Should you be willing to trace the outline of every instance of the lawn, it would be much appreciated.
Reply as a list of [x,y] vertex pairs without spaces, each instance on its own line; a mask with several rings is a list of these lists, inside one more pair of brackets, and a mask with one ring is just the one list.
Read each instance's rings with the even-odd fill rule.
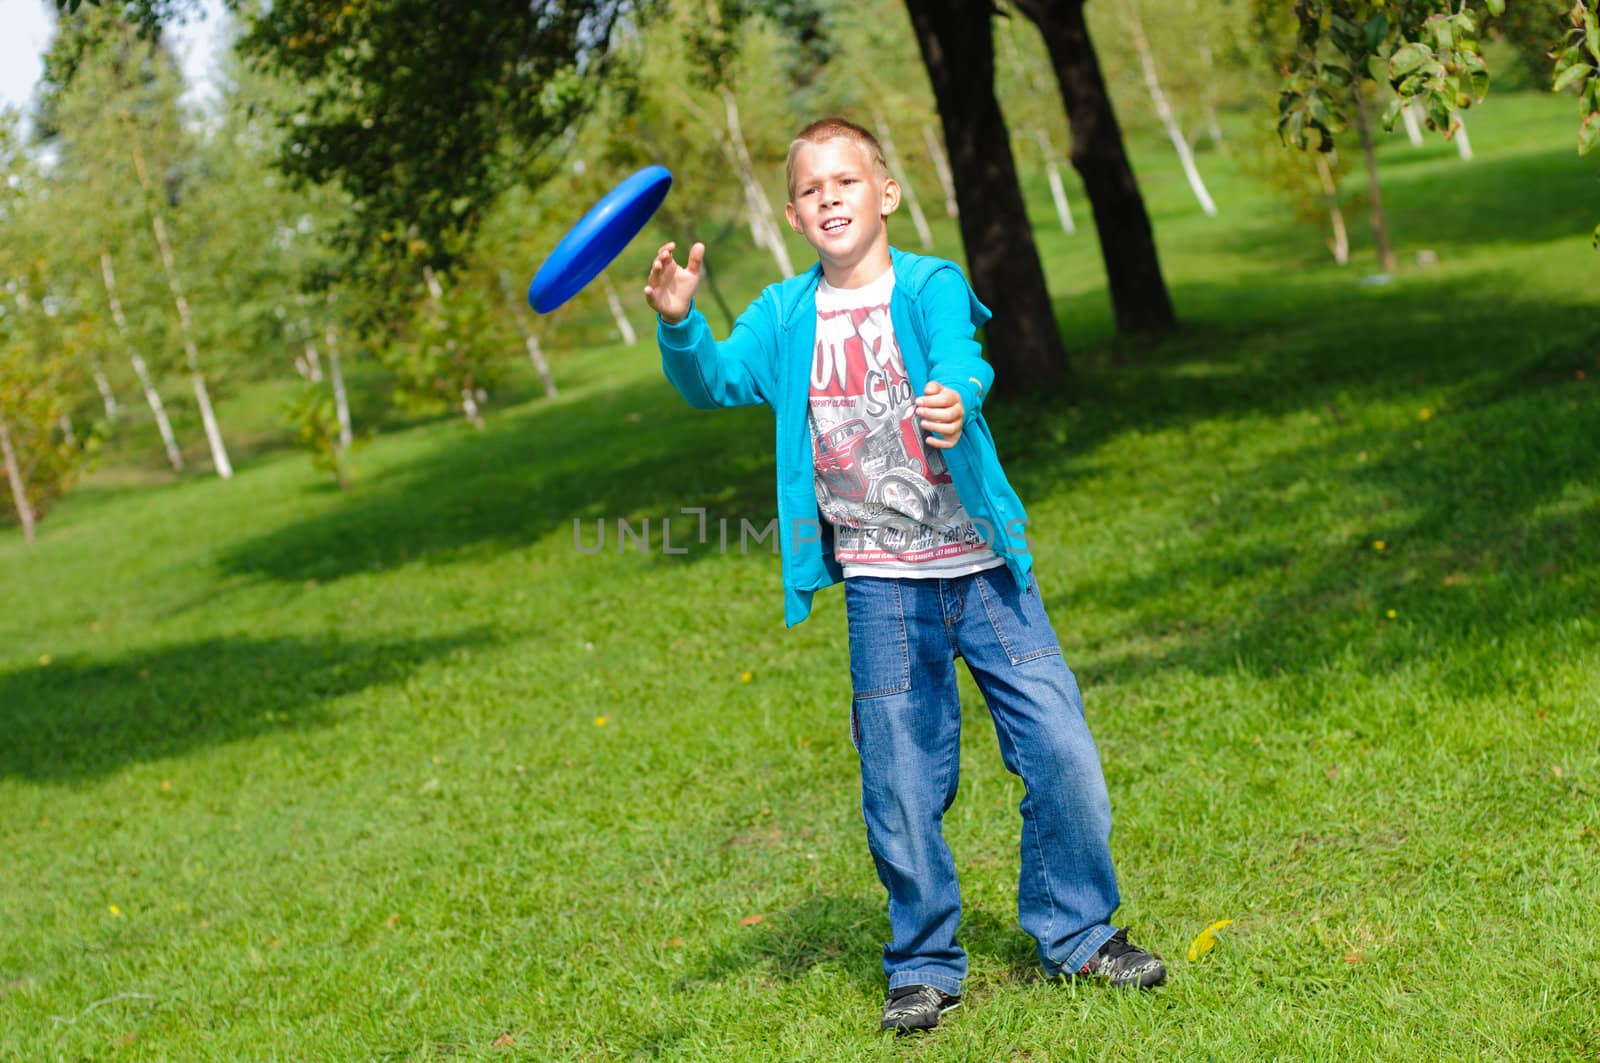
[[[1146,996],[1039,981],[1015,916],[1019,783],[1004,771],[980,696],[963,672],[963,791],[946,825],[962,874],[972,971],[965,1006],[932,1036],[907,1042],[876,1033],[887,924],[858,809],[842,594],[831,590],[799,629],[783,629],[777,560],[765,544],[738,551],[738,523],[774,515],[769,416],[763,411],[693,412],[663,382],[652,344],[566,352],[561,398],[501,404],[481,431],[450,421],[388,430],[359,454],[356,487],[341,494],[263,429],[233,482],[110,464],[52,512],[31,549],[10,529],[0,548],[0,1058],[25,1060],[882,1059],[1597,1058],[1600,1050],[1600,536],[1600,262],[1585,238],[1600,215],[1600,170],[1575,156],[1571,101],[1507,94],[1472,112],[1474,163],[1444,144],[1384,143],[1385,192],[1404,269],[1375,284],[1370,239],[1353,213],[1355,261],[1344,269],[1229,157],[1200,157],[1222,214],[1204,219],[1160,144],[1137,153],[1183,332],[1158,342],[1114,337],[1093,233],[1060,234],[1042,178],[1027,187],[1075,373],[1057,394],[1016,394],[987,410],[1013,482],[1028,503],[1044,600],[1083,688],[1112,793],[1124,923],[1169,960],[1170,984]],[[749,257],[722,276],[740,306],[764,278]],[[616,549],[620,521],[650,525],[651,551]],[[1189,962],[1194,935],[1226,918],[1215,949]],[[240,393],[234,409],[270,418],[275,402]],[[706,507],[712,540],[702,546],[686,507]]]

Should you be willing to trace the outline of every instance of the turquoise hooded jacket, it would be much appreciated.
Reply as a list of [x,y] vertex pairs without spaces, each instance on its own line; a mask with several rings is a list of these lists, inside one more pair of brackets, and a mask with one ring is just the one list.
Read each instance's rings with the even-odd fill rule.
[[[832,529],[820,515],[814,487],[814,446],[808,425],[810,380],[816,333],[816,292],[821,273],[820,263],[804,273],[767,287],[737,320],[728,339],[716,342],[704,316],[694,307],[682,321],[672,325],[658,319],[658,341],[666,377],[692,407],[709,409],[766,403],[774,410],[779,540],[787,627],[807,618],[815,592],[844,578],[832,552]],[[909,380],[919,396],[930,380],[959,392],[966,414],[957,446],[943,452],[953,483],[969,517],[1024,590],[1031,565],[1024,507],[1006,479],[980,408],[994,377],[974,333],[993,315],[978,299],[955,262],[890,249],[896,279],[890,306],[891,319]]]

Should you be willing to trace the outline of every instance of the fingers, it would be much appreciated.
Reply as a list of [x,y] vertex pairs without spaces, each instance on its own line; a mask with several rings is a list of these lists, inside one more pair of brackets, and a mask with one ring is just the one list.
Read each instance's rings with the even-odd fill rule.
[[665,304],[663,300],[667,293],[677,268],[673,255],[675,248],[675,242],[668,242],[661,247],[652,262],[644,292],[648,304],[659,312]]
[[936,382],[929,382],[923,396],[919,397],[915,405],[915,413],[922,430],[936,434],[927,436],[924,442],[937,449],[949,449],[955,445],[960,436],[964,417],[964,409],[959,393]]
[[699,275],[706,250],[704,243],[698,241],[691,246],[686,267],[689,273]]

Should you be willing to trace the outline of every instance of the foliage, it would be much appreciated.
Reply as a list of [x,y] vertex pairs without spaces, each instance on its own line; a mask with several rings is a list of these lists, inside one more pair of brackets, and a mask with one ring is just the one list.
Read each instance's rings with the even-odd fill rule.
[[[1454,133],[1452,113],[1482,99],[1489,86],[1488,72],[1478,48],[1477,19],[1469,3],[1432,0],[1296,0],[1295,13],[1298,23],[1297,45],[1284,78],[1279,101],[1278,131],[1285,143],[1304,148],[1332,147],[1333,135],[1347,126],[1348,92],[1368,81],[1391,87],[1396,95],[1383,116],[1384,128],[1391,128],[1403,106],[1415,100],[1423,106],[1428,127]],[[1502,0],[1486,0],[1492,11]]]
[[[1580,103],[1581,120],[1578,139],[1579,155],[1588,154],[1600,141],[1600,0],[1576,0],[1568,16],[1570,26],[1556,55],[1553,88],[1556,92],[1569,91],[1576,95]],[[1593,244],[1600,250],[1600,225],[1593,232]]]

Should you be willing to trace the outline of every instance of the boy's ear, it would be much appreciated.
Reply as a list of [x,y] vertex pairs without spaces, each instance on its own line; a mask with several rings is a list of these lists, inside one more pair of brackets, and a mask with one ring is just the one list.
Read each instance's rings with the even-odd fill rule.
[[901,190],[899,185],[892,177],[885,181],[883,192],[883,198],[882,215],[886,217],[894,212],[899,206],[901,199]]
[[803,232],[798,222],[797,214],[792,202],[787,202],[785,208],[785,212],[786,218],[792,230],[799,235]]

